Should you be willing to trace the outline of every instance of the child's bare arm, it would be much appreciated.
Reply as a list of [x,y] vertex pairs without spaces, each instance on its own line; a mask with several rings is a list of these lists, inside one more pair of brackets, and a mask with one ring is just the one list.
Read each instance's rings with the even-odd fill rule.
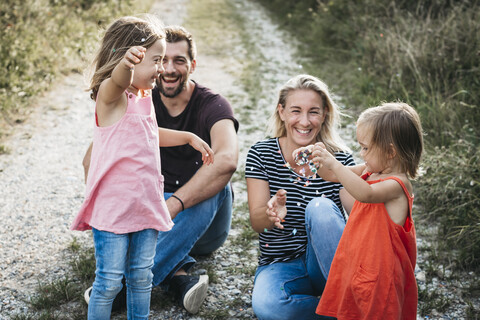
[[[321,163],[319,158],[315,156],[315,152],[320,148],[324,151],[326,149],[324,143],[318,142],[315,144],[300,148],[294,150],[292,156],[298,164],[302,164],[311,161],[315,166],[316,170],[316,174],[320,176],[324,180],[334,182],[340,182],[334,172],[326,167]],[[356,175],[361,175],[365,168],[365,164],[361,164],[353,166],[348,166],[348,169],[353,171]],[[331,155],[332,161],[337,161],[333,155]]]
[[178,146],[188,144],[192,145],[191,146],[202,154],[202,161],[208,165],[214,162],[214,155],[213,151],[208,144],[196,135],[190,132],[167,129],[163,128],[159,128],[159,143],[160,147],[165,147]]
[[113,70],[110,78],[107,79],[102,82],[97,99],[107,106],[115,106],[115,102],[122,96],[125,91],[131,84],[133,80],[134,66],[142,61],[145,55],[146,49],[140,46],[134,46],[128,50],[123,58]]
[[403,191],[397,182],[390,180],[383,181],[372,185],[369,184],[360,177],[361,173],[360,170],[365,170],[365,165],[360,165],[351,167],[345,166],[338,161],[326,150],[322,148],[318,148],[313,154],[315,161],[317,161],[330,170],[335,174],[338,180],[351,195],[357,200],[366,203],[384,203],[399,196]]

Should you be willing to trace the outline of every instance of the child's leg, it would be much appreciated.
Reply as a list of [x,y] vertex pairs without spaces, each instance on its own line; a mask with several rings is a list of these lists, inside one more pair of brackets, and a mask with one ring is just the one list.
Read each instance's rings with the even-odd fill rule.
[[130,234],[130,243],[128,253],[127,269],[125,274],[127,287],[127,301],[128,319],[148,319],[150,307],[150,303],[153,275],[151,270],[155,253],[155,249],[158,233],[158,231],[151,229],[141,230]]
[[313,199],[308,205],[305,214],[306,227],[308,239],[307,252],[307,267],[308,273],[314,284],[316,289],[322,292],[326,283],[332,261],[345,226],[345,222],[339,209],[333,201],[327,198],[321,197]]
[[112,304],[115,297],[122,287],[121,281],[124,273],[128,246],[128,234],[116,234],[109,232],[93,229],[93,234],[95,250],[96,266],[96,275],[88,307],[88,319],[110,319]]

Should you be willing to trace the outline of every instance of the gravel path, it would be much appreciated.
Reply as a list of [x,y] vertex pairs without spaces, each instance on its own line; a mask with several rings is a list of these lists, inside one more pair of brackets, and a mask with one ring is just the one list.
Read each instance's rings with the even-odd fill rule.
[[[73,74],[58,81],[51,91],[36,101],[34,112],[28,121],[14,132],[6,145],[12,152],[0,156],[0,218],[4,226],[0,236],[0,319],[8,319],[12,315],[29,311],[28,299],[35,291],[39,282],[48,282],[62,277],[70,271],[67,248],[75,237],[82,246],[92,247],[91,232],[70,232],[69,226],[83,200],[84,191],[82,157],[92,137],[93,113],[93,104],[84,90],[85,85],[83,75]],[[160,302],[168,299],[163,292],[155,288],[152,306],[151,319],[231,319],[255,318],[251,307],[251,292],[257,256],[256,241],[241,242],[243,235],[242,223],[248,220],[245,183],[242,175],[244,160],[249,147],[263,136],[265,121],[274,106],[278,87],[293,75],[302,72],[301,64],[295,61],[294,45],[286,42],[287,37],[271,20],[263,9],[256,4],[245,0],[231,0],[233,4],[241,14],[246,31],[255,41],[251,50],[258,56],[258,69],[255,75],[262,89],[255,101],[255,108],[247,108],[252,100],[243,89],[233,70],[241,67],[219,56],[203,54],[202,47],[206,45],[196,36],[199,49],[198,66],[192,78],[229,98],[241,123],[239,134],[241,156],[238,170],[234,177],[235,203],[234,221],[229,238],[224,246],[209,257],[201,258],[193,271],[198,274],[207,273],[216,275],[209,288],[209,295],[205,304],[198,316],[190,316],[174,304]],[[166,24],[182,24],[188,13],[189,0],[166,0],[156,2],[151,12],[159,14]],[[438,279],[432,285],[454,301],[453,306],[445,313],[432,315],[429,319],[463,319],[465,314],[466,304],[456,292]],[[425,286],[425,273],[418,269],[420,286]],[[124,314],[116,314],[113,319],[125,319]],[[196,31],[189,27],[194,35]]]

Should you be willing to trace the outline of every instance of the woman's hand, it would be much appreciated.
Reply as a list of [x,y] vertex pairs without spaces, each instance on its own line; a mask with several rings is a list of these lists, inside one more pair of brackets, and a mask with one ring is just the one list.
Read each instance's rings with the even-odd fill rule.
[[277,228],[282,229],[285,227],[281,224],[286,216],[287,212],[286,203],[286,190],[281,189],[267,202],[267,208],[266,213],[269,220],[274,223]]
[[309,145],[307,146],[298,148],[293,151],[292,156],[296,164],[301,166],[310,162],[313,148],[314,148],[314,145]]
[[204,164],[208,165],[213,164],[214,160],[214,155],[213,151],[208,144],[196,135],[192,133],[190,138],[189,143],[191,146],[202,154],[202,160]]

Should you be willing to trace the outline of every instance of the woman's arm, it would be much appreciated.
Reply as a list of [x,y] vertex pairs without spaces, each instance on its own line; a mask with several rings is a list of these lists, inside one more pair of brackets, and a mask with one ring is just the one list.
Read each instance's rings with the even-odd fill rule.
[[282,228],[281,224],[282,220],[286,214],[286,209],[285,205],[286,197],[286,191],[281,188],[274,197],[270,198],[270,191],[268,182],[260,179],[247,178],[247,191],[251,225],[254,230],[259,233],[264,232],[265,229],[271,229],[276,226]]

